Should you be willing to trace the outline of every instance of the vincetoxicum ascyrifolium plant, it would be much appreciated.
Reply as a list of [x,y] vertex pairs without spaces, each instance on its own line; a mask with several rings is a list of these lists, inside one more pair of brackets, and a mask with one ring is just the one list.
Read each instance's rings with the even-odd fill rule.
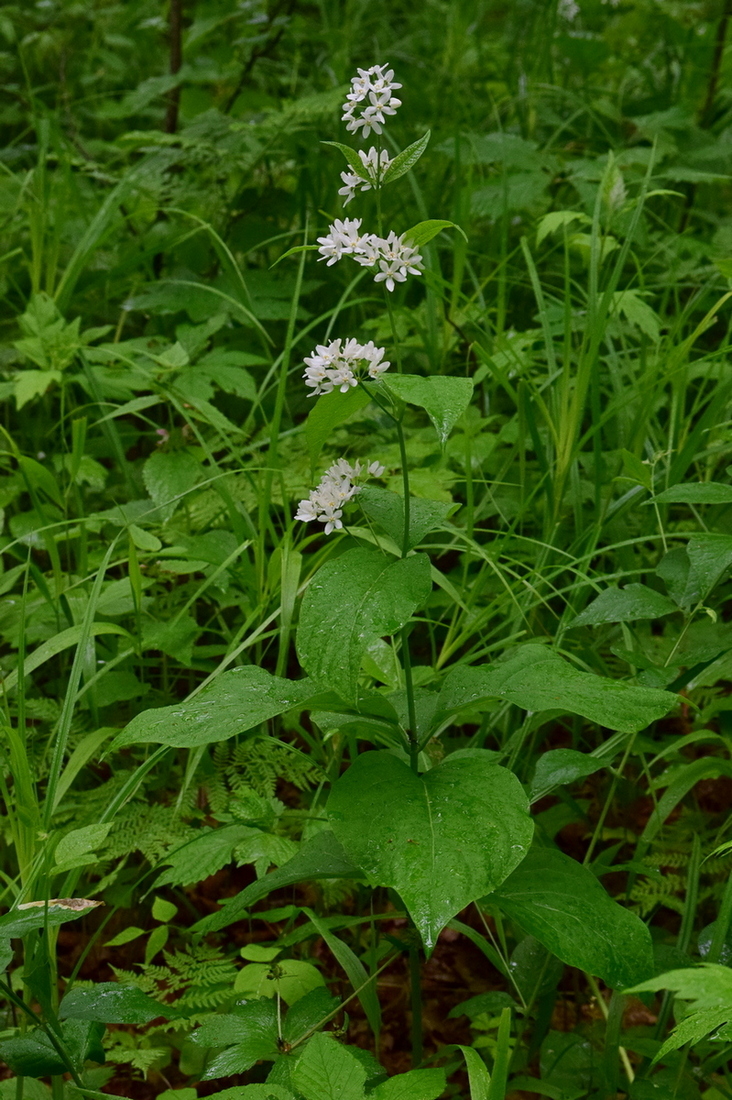
[[[425,411],[443,445],[470,404],[472,379],[404,372],[391,298],[426,269],[420,250],[452,222],[427,220],[400,233],[383,225],[382,190],[413,168],[427,147],[429,133],[392,159],[381,145],[383,127],[399,106],[392,70],[377,65],[355,77],[343,114],[349,132],[378,139],[366,152],[336,143],[348,162],[340,192],[347,204],[371,190],[376,197],[377,225],[370,233],[359,218],[336,220],[312,247],[328,267],[349,260],[370,271],[383,290],[394,343],[390,350],[345,331],[306,356],[304,380],[315,402],[305,430],[321,441],[354,411],[353,396],[377,405],[397,436],[402,493],[364,483],[387,472],[379,454],[338,458],[298,507],[295,519],[336,540],[332,554],[311,579],[301,602],[296,649],[305,677],[289,679],[252,665],[221,672],[184,704],[141,712],[114,740],[112,749],[144,743],[196,750],[245,732],[291,710],[303,710],[337,747],[321,830],[310,833],[295,856],[195,926],[199,933],[224,928],[273,890],[309,879],[344,877],[394,891],[414,925],[409,943],[415,1067],[421,1062],[420,953],[431,953],[441,932],[470,902],[480,902],[480,912],[513,922],[539,947],[537,982],[530,988],[515,981],[518,1008],[530,1011],[552,956],[600,977],[614,990],[645,980],[651,972],[649,933],[639,918],[611,900],[590,870],[553,848],[535,844],[530,804],[563,784],[611,764],[637,731],[666,713],[674,699],[668,692],[616,682],[582,671],[548,645],[523,643],[494,665],[453,664],[416,684],[410,647],[420,637],[418,615],[428,603],[433,583],[445,580],[420,546],[431,532],[447,525],[451,505],[411,495],[405,413],[410,406]],[[327,1096],[363,1100],[367,1073],[354,1055],[318,1031],[340,1007],[317,982],[281,1017],[279,998],[288,999],[286,981],[305,978],[273,961],[271,972],[279,1000],[255,996],[193,1032],[192,1043],[217,1051],[203,1074],[206,1078],[245,1072],[257,1061],[274,1061],[267,1094],[289,1100],[295,1092],[311,1100]],[[489,711],[498,699],[533,712],[574,713],[616,732],[591,759],[570,749],[546,753],[528,793],[511,769],[521,741],[501,753],[468,746],[443,755],[427,751],[460,717]],[[97,1050],[100,1024],[144,1022],[162,1014],[158,1005],[133,988],[72,989],[52,1012],[67,1023],[50,1031],[49,1040],[76,1041],[74,1072]],[[375,1032],[380,1024],[374,985],[383,963],[376,959],[370,970],[309,910],[306,914],[344,968]],[[499,1100],[505,1093],[509,1064],[511,1018],[505,1010],[491,1074],[473,1051],[465,1052],[474,1095]],[[370,645],[390,638],[398,664],[398,687],[374,687],[362,673]],[[441,1070],[410,1079],[412,1100],[433,1100],[445,1085]],[[486,951],[512,982],[512,971],[490,939],[482,938]],[[38,1074],[62,1072],[67,1063],[51,1053]],[[365,529],[347,525],[357,504],[369,523]],[[210,841],[206,832],[188,845],[188,859],[195,861],[196,845]],[[352,749],[349,767],[340,769],[344,744]],[[49,906],[43,920],[69,919]],[[369,1095],[389,1100],[389,1088],[378,1086]],[[247,994],[267,984],[258,971]],[[255,966],[271,960],[252,956]],[[460,516],[452,529],[460,538]]]

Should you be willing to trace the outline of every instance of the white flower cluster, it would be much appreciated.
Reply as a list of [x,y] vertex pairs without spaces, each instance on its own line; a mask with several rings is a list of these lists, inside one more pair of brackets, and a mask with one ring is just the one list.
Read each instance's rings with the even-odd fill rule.
[[392,94],[394,90],[403,86],[393,81],[394,70],[387,70],[387,64],[375,66],[367,70],[357,69],[358,75],[352,79],[350,91],[343,106],[342,120],[348,124],[346,128],[349,132],[356,133],[362,128],[362,137],[367,138],[372,130],[380,135],[387,116],[393,116],[402,102]]
[[316,520],[325,524],[325,535],[342,528],[342,507],[359,492],[361,487],[353,483],[365,471],[367,476],[382,477],[385,467],[377,462],[372,462],[366,468],[357,460],[353,465],[345,459],[340,459],[326,471],[316,489],[310,492],[308,499],[300,501],[295,518],[305,522]]
[[337,193],[344,197],[344,207],[355,197],[356,190],[367,191],[380,182],[392,162],[385,149],[379,153],[373,145],[368,151],[358,150],[358,155],[366,172],[372,182],[368,182],[354,172],[350,171],[341,171],[341,177],[344,185]]
[[337,387],[343,393],[356,386],[361,377],[366,377],[377,382],[390,365],[389,361],[383,361],[384,348],[377,348],[372,340],[362,344],[352,338],[348,339],[343,346],[340,337],[326,345],[318,345],[313,353],[304,359],[306,366],[304,376],[306,383],[313,391],[309,396],[329,393]]
[[343,255],[350,255],[363,266],[379,268],[374,282],[385,282],[387,289],[393,291],[396,282],[405,282],[408,274],[422,275],[422,257],[416,248],[406,243],[403,237],[391,232],[385,239],[373,234],[360,234],[361,219],[336,219],[329,229],[328,236],[318,238],[318,250],[329,266],[340,260]]

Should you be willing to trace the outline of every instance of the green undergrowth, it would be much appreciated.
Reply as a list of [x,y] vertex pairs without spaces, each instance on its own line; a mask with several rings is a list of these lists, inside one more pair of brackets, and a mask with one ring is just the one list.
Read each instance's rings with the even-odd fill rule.
[[[361,0],[121,3],[47,1],[0,9],[0,65],[8,94],[0,108],[0,665],[2,676],[0,915],[0,1100],[73,1100],[104,1095],[225,1100],[520,1100],[654,1100],[732,1097],[732,895],[729,793],[732,788],[732,468],[729,321],[732,298],[732,121],[727,50],[729,4],[720,0],[439,0],[422,6]],[[392,290],[349,255],[327,265],[317,246],[344,217],[383,239],[392,230],[422,258]],[[339,116],[355,70],[389,63],[403,101],[380,135],[349,134]],[[314,348],[349,339],[383,348],[390,367],[327,393],[309,394],[302,373]],[[297,515],[342,458],[356,488],[330,531]],[[396,166],[371,180],[353,150],[375,143]],[[459,956],[436,1021],[430,975]],[[340,172],[356,172],[355,197],[344,209]]]

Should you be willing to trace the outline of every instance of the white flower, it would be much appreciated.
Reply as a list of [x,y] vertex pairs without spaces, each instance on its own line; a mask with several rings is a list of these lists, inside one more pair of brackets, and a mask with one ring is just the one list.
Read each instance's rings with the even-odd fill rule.
[[572,22],[580,12],[580,8],[576,0],[559,0],[557,11],[559,16],[569,22]]
[[368,151],[358,150],[358,154],[365,170],[370,178],[370,183],[355,173],[347,170],[341,173],[341,179],[344,185],[337,193],[344,196],[344,207],[355,196],[356,190],[367,191],[380,182],[392,162],[386,150],[379,152],[373,145]]
[[393,291],[396,282],[405,282],[408,274],[422,274],[422,257],[418,252],[416,248],[404,242],[403,236],[398,236],[392,231],[386,239],[377,238],[371,242],[377,253],[377,257],[380,271],[375,275],[375,282],[384,282],[389,291]]
[[361,129],[364,138],[368,137],[372,129],[380,135],[387,116],[393,116],[402,102],[391,93],[402,86],[393,80],[394,72],[385,65],[375,66],[367,70],[357,69],[358,75],[351,80],[351,88],[343,105],[342,121],[346,122],[348,131],[354,133]]
[[330,227],[327,236],[318,238],[318,242],[320,246],[318,250],[321,254],[321,258],[327,258],[327,266],[331,266],[345,254],[353,254],[361,249],[361,238],[359,234],[362,219],[336,219]]
[[340,338],[327,345],[317,345],[315,351],[309,356],[304,358],[306,369],[303,376],[307,387],[313,390],[311,396],[329,393],[336,387],[344,394],[349,388],[357,386],[358,382],[364,375],[364,369],[371,380],[378,381],[390,365],[389,361],[383,361],[384,348],[377,348],[371,340],[363,345],[353,338],[349,338],[343,347]]
[[[316,488],[311,491],[308,498],[299,502],[295,518],[305,522],[316,520],[325,524],[324,533],[327,535],[336,530],[342,529],[342,506],[350,500],[361,490],[361,486],[354,484],[354,480],[364,473],[364,466],[358,460],[353,464],[342,458],[327,470]],[[376,462],[371,462],[367,468],[366,475],[380,477],[384,472],[385,467]]]

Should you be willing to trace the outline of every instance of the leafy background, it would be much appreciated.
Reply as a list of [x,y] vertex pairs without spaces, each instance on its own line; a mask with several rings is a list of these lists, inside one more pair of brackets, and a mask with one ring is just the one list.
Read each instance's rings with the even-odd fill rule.
[[[412,373],[473,379],[474,399],[443,446],[422,410],[407,412],[407,445],[415,497],[452,507],[418,536],[439,576],[411,629],[414,671],[428,730],[438,688],[448,725],[427,747],[433,763],[460,749],[490,750],[526,786],[547,852],[587,866],[611,896],[648,925],[661,975],[700,960],[727,965],[729,764],[730,385],[727,357],[731,259],[728,4],[713,0],[544,2],[300,2],[44,3],[0,9],[3,80],[0,231],[2,453],[0,619],[4,692],[2,876],[6,908],[22,887],[105,902],[57,931],[58,973],[66,980],[130,983],[156,1003],[107,1022],[106,1065],[88,1070],[87,1086],[133,1096],[262,1080],[250,1066],[273,1053],[261,1001],[263,1048],[206,1056],[205,1038],[239,1040],[231,992],[257,991],[273,959],[290,1014],[309,995],[315,1022],[358,984],[350,955],[371,974],[394,948],[399,958],[379,980],[382,1062],[392,1074],[409,1068],[408,929],[388,879],[371,895],[339,862],[254,897],[257,916],[205,937],[190,928],[317,838],[329,788],[360,747],[387,744],[402,685],[399,650],[377,632],[350,677],[392,701],[360,720],[328,698],[304,716],[295,698],[274,699],[269,675],[301,676],[293,639],[306,581],[343,558],[343,547],[292,521],[296,503],[340,453],[384,462],[388,488],[399,492],[401,456],[392,427],[374,405],[352,407],[329,435],[315,429],[301,378],[301,357],[332,330],[388,344],[392,333],[381,297],[353,267],[299,263],[279,256],[340,216],[338,153],[320,142],[344,139],[338,109],[355,67],[389,60],[405,87],[390,138],[401,149],[431,128],[430,149],[400,187],[384,191],[385,222],[401,231],[423,218],[450,218],[466,236],[442,234],[425,249],[427,273],[394,298],[395,320],[405,366]],[[642,950],[620,926],[604,968],[555,931],[532,926],[517,880],[512,889],[449,924],[423,972],[425,1049],[466,1090],[458,1044],[477,1051],[500,1079],[500,1051],[512,1053],[510,1095],[576,1097],[619,1094],[625,1057],[636,1069],[632,1096],[732,1096],[726,1037],[704,1038],[729,1020],[715,1002],[684,1012],[700,991],[670,978],[679,998],[620,1000],[608,991],[648,977],[623,971],[616,956]],[[225,708],[228,670],[239,664],[262,688],[247,737],[235,718],[230,737],[156,751],[155,723],[207,682]],[[565,661],[556,706],[512,664],[521,690],[454,681],[523,644]],[[683,696],[670,714],[618,725],[578,674]],[[337,1017],[353,1046],[373,1049],[374,1003],[365,998]],[[54,999],[33,947],[24,980],[36,1004]],[[696,1048],[650,1065],[675,1020]],[[530,866],[549,892],[568,868]],[[374,1080],[343,1062],[357,1099]],[[9,975],[16,994],[24,983],[17,944]],[[189,1012],[160,1024],[166,1004]],[[318,663],[300,636],[301,664]],[[504,1008],[521,1005],[508,1033]],[[307,1069],[294,1083],[309,1100]]]

